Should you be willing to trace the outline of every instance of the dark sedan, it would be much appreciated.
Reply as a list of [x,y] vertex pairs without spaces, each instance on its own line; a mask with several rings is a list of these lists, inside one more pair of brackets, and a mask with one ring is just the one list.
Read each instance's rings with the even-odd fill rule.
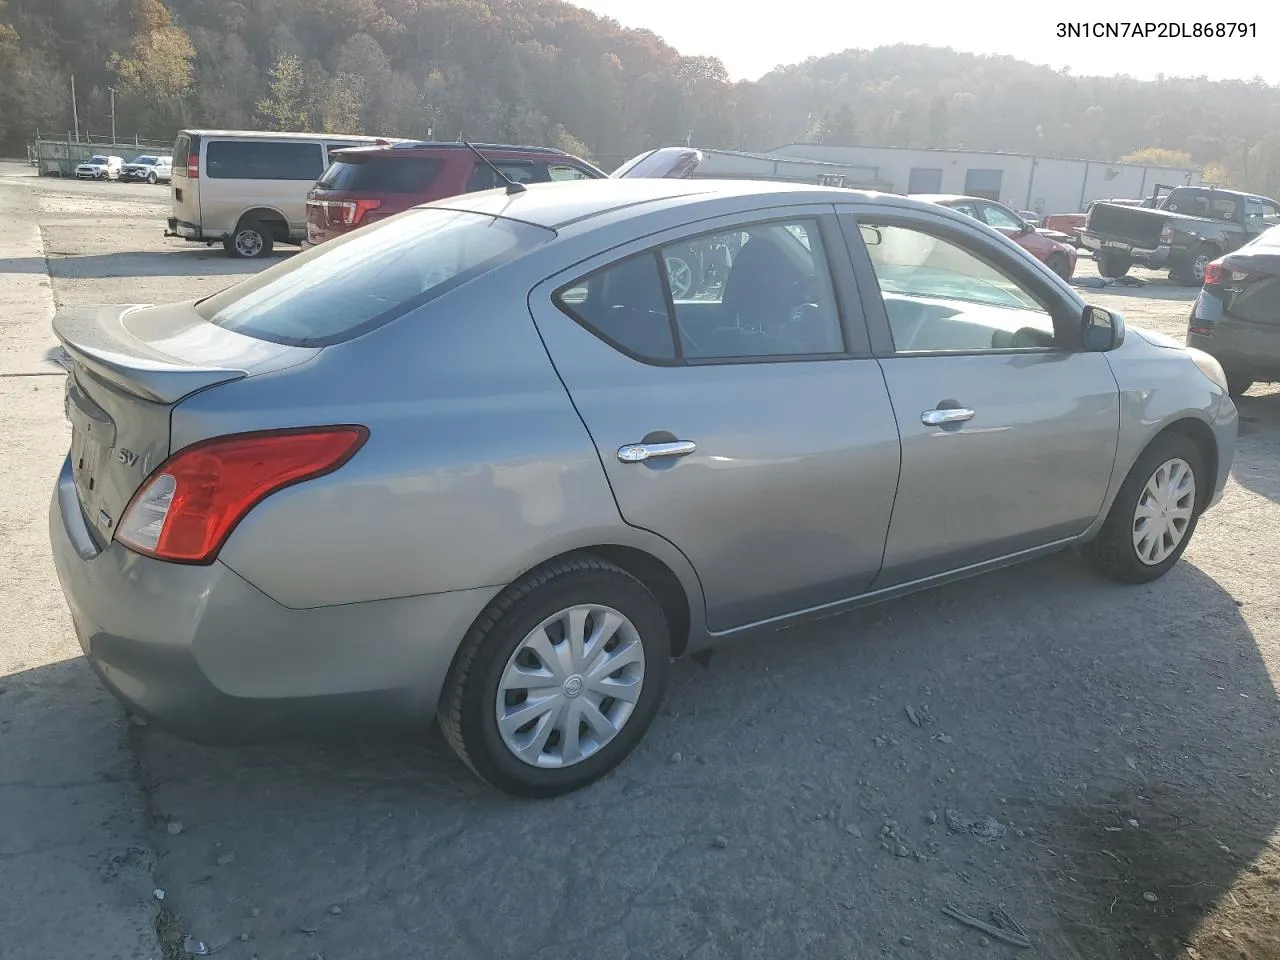
[[1231,394],[1239,397],[1255,383],[1280,381],[1280,227],[1273,227],[1237,250],[1213,261],[1206,266],[1203,286],[1190,315],[1187,343],[1215,356],[1226,371]]

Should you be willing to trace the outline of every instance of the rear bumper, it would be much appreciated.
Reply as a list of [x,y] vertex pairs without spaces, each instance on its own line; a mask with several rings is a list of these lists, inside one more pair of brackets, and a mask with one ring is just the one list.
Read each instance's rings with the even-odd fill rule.
[[[1213,356],[1228,371],[1251,379],[1271,381],[1280,379],[1280,329],[1276,329],[1274,337],[1259,338],[1257,325],[1244,324],[1226,311],[1222,299],[1202,288],[1193,305],[1189,319],[1187,345],[1201,350]],[[1260,340],[1272,340],[1270,350]]]
[[178,237],[189,240],[200,241],[205,240],[202,228],[198,225],[183,221],[179,221],[175,218],[169,218],[164,236],[169,237]]
[[1163,245],[1153,248],[1141,248],[1110,238],[1104,238],[1086,231],[1080,231],[1079,240],[1083,247],[1096,253],[1109,252],[1129,256],[1136,262],[1154,266],[1166,266],[1173,255],[1170,246]]
[[461,637],[498,588],[303,610],[281,607],[219,561],[207,567],[169,564],[138,555],[113,542],[100,552],[87,531],[67,460],[56,483],[50,511],[50,536],[55,566],[83,652],[105,687],[133,711],[187,740],[221,744],[255,742],[351,729],[415,729],[431,722],[444,678]]

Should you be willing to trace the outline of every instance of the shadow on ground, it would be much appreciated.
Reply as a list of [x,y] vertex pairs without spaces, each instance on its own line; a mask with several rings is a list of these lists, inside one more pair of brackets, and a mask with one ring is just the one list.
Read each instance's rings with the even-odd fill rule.
[[[998,903],[1026,929],[1040,957],[1101,960],[1174,956],[1251,867],[1274,909],[1280,866],[1265,858],[1280,819],[1274,772],[1280,737],[1275,684],[1234,599],[1190,562],[1153,585],[1128,589],[1098,580],[1073,556],[1063,556],[721,651],[707,668],[678,664],[664,710],[636,754],[608,779],[570,797],[541,803],[513,802],[478,784],[437,738],[234,749],[195,748],[153,729],[135,729],[172,936],[194,936],[226,957],[400,956],[568,958],[589,957],[976,956],[981,934],[940,915],[948,901],[981,919]],[[948,831],[946,811],[997,818],[1006,833],[991,842]]]
[[1250,392],[1236,401],[1240,419],[1239,444],[1232,472],[1236,481],[1250,491],[1280,503],[1280,386],[1263,384],[1255,386]]
[[[233,275],[245,275],[258,272],[266,266],[294,255],[297,251],[291,248],[279,249],[268,258],[249,260],[232,259],[219,244],[212,247],[200,247],[159,252],[126,251],[83,255],[63,255],[51,250],[48,257],[48,271],[54,279],[86,280],[129,277],[171,277]],[[35,258],[0,261],[0,272],[44,272],[44,260]],[[6,264],[17,265],[6,270]]]

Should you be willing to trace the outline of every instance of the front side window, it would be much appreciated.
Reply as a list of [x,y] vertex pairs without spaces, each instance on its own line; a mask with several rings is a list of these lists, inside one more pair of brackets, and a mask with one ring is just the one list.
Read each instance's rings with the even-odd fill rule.
[[1042,349],[1054,346],[1054,324],[1048,310],[1022,284],[1005,271],[950,240],[915,227],[863,222],[860,229],[880,287],[897,354],[956,351],[971,352],[998,349]]
[[213,179],[273,180],[314,181],[323,173],[323,158],[320,143],[307,141],[225,140],[209,142],[206,151],[207,175]]
[[353,338],[521,255],[555,237],[553,231],[530,224],[480,214],[432,209],[421,209],[367,227],[271,267],[196,304],[199,314],[213,324],[263,340],[299,346],[322,346]]
[[993,204],[985,204],[984,209],[986,223],[997,229],[1004,229],[1017,231],[1022,229],[1022,222],[1010,212]]

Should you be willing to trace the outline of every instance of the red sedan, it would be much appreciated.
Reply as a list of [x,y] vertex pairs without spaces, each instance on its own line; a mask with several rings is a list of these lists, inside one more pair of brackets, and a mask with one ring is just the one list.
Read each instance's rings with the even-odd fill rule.
[[985,223],[1011,238],[1065,280],[1070,280],[1074,273],[1077,260],[1077,252],[1074,248],[1056,240],[1028,224],[1009,208],[999,203],[981,198],[953,195],[912,195],[913,198],[949,207]]

